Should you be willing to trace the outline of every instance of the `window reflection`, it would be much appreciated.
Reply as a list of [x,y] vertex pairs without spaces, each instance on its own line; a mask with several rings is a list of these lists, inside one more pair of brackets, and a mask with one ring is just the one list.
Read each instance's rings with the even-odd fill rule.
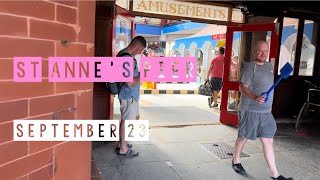
[[[280,74],[280,71],[284,64],[288,62],[294,67],[296,53],[297,35],[299,20],[292,18],[284,18],[284,23],[282,33],[281,45],[279,61],[279,65],[278,74]],[[304,24],[304,31],[303,35],[301,51],[299,69],[299,75],[304,76],[312,76],[313,72],[315,56],[315,42],[316,44],[315,36],[313,36],[314,30],[314,22],[312,21],[306,20]],[[294,73],[292,71],[291,75]]]
[[118,15],[116,19],[116,36],[114,40],[113,41],[113,56],[116,56],[120,50],[125,49],[123,48],[127,47],[131,40],[131,21],[119,15]]
[[[300,60],[299,75],[306,76],[311,76],[313,75],[313,71],[315,56],[315,47],[312,41],[314,37],[313,36],[313,25],[314,25],[313,21],[305,21],[304,26],[304,30],[303,39],[302,43]],[[316,42],[314,41],[313,41],[314,43]]]
[[241,48],[241,32],[234,32],[232,47],[232,52],[231,57],[230,68],[229,81],[234,81],[232,82],[239,81],[240,75],[240,57],[239,59]]
[[[281,41],[280,52],[279,63],[278,74],[280,74],[280,69],[288,62],[290,63],[293,68],[294,66],[295,56],[296,46],[297,36],[298,26],[299,20],[294,18],[284,18],[283,25],[282,36]],[[291,76],[293,73],[292,71]]]

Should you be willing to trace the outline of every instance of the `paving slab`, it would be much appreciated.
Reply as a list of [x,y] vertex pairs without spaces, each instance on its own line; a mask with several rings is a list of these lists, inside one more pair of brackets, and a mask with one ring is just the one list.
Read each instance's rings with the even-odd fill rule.
[[[245,145],[243,151],[250,154],[259,153],[263,153],[263,148],[259,139],[258,139],[254,141],[250,140],[248,140]],[[231,145],[234,146],[235,144],[235,140],[233,141],[227,142]]]
[[294,157],[297,160],[314,167],[319,170],[320,170],[320,151],[316,149],[312,148],[309,148],[307,149],[295,151],[289,151],[281,152],[284,154],[290,157]]
[[94,147],[92,153],[93,157],[96,162],[96,166],[99,168],[107,166],[110,166],[121,165],[121,163],[115,151],[115,147],[114,144],[116,143],[109,143],[105,144],[103,143],[99,146]]
[[[280,174],[282,174],[287,177],[288,176],[292,177],[296,180],[299,179],[303,180],[308,178],[311,179],[318,177],[319,180],[320,175],[320,171],[298,160],[297,160],[295,156],[289,156],[279,152],[275,153],[276,158],[277,168]],[[253,154],[252,156],[259,165],[265,167],[266,170],[268,167],[264,159],[264,158],[263,154],[262,154],[256,153],[258,154]]]
[[154,136],[158,136],[166,142],[169,143],[190,142],[219,142],[232,141],[236,139],[237,137],[237,133],[234,128],[228,127],[229,126],[212,125],[209,125],[205,126],[193,126],[181,128],[159,128],[151,129],[150,131]]
[[[233,146],[237,136],[237,129],[228,126],[220,125],[213,125],[209,126],[190,126],[178,128],[150,128],[150,141],[146,142],[132,142],[135,150],[141,152],[140,157],[130,158],[125,158],[116,155],[114,151],[115,143],[105,143],[104,145],[96,146],[93,150],[93,155],[95,159],[103,180],[156,180],[160,179],[169,180],[229,180],[246,179],[269,180],[269,170],[264,158],[263,151],[260,140],[253,141],[249,140],[244,148],[244,152],[248,153],[251,157],[245,157],[241,159],[242,164],[249,174],[244,177],[239,175],[234,172],[231,166],[231,159],[220,159],[203,149],[200,144],[203,143],[210,143],[225,142]],[[320,151],[317,143],[319,139],[308,137],[299,137],[294,134],[290,135],[289,131],[276,137],[275,138],[276,159],[279,172],[285,176],[292,176],[295,180],[299,179],[304,180],[320,180]]]
[[174,107],[140,107],[141,119],[148,120],[150,124],[157,123],[191,123],[209,121],[207,122],[219,121],[220,116],[197,107],[193,106],[176,106]]
[[255,161],[251,158],[245,158],[242,162],[246,164],[247,175],[243,176],[236,174],[232,168],[230,159],[212,163],[208,163],[192,165],[179,165],[173,166],[173,168],[183,179],[184,180],[193,180],[197,179],[202,180],[233,180],[256,179],[260,179],[258,180],[268,179],[268,174],[263,167],[259,166],[258,167],[255,163],[251,163]]
[[169,144],[157,145],[158,148],[165,153],[168,154],[170,162],[171,162],[175,165],[180,164],[191,164],[204,163],[215,162],[219,161],[219,158],[210,154],[210,153],[203,148],[201,147],[200,143],[171,143]]
[[284,151],[288,151],[303,150],[308,148],[312,145],[311,144],[306,138],[298,137],[287,137],[289,136],[283,137],[277,137],[277,135],[274,139],[274,147],[275,151],[281,152]]
[[135,164],[151,162],[164,162],[169,160],[169,158],[167,154],[161,150],[159,149],[154,145],[146,145],[148,144],[143,145],[139,144],[141,145],[136,144],[133,148],[134,150],[139,152],[139,156],[135,157],[126,157],[122,155],[119,155],[119,159],[121,163],[125,165],[128,164]]
[[101,174],[102,178],[102,180],[182,180],[182,178],[176,173],[175,172],[166,162],[150,162],[152,163],[133,164],[114,167],[109,169],[108,167],[104,167],[102,170],[103,173]]

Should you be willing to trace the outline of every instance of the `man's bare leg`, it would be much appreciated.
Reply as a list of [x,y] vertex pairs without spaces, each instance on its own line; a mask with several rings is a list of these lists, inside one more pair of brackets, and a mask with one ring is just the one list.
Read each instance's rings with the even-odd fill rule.
[[119,153],[122,154],[127,152],[128,151],[127,142],[125,140],[125,120],[121,120],[120,127],[120,149]]
[[[117,145],[115,146],[118,148],[120,148],[120,144],[121,134],[119,136],[119,141],[116,142]],[[121,129],[121,124],[122,120],[119,120],[119,123]]]
[[235,148],[233,158],[233,163],[236,164],[240,163],[240,159],[241,153],[248,139],[244,138],[237,138],[236,142],[235,143]]
[[277,168],[276,169],[275,156],[273,146],[273,138],[260,138],[261,141],[263,146],[264,156],[267,163],[270,171],[271,177],[278,177],[279,175]]
[[232,162],[232,166],[235,172],[239,174],[244,175],[246,174],[246,171],[245,170],[240,162],[240,157],[242,150],[243,149],[245,144],[247,141],[247,139],[243,138],[239,138],[236,140],[234,153]]
[[213,100],[215,104],[218,104],[218,95],[220,91],[219,89],[218,91],[214,91],[214,93]]
[[216,91],[215,89],[213,92],[213,101],[214,103],[212,107],[217,108],[218,106],[218,95],[220,91],[221,90]]

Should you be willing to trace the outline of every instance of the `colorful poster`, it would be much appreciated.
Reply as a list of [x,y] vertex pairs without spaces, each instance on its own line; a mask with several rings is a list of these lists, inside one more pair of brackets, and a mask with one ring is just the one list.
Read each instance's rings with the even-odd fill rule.
[[125,18],[121,16],[117,16],[116,21],[116,31],[115,38],[113,41],[113,56],[116,56],[119,51],[127,47],[131,40],[131,26],[132,22],[128,19]]

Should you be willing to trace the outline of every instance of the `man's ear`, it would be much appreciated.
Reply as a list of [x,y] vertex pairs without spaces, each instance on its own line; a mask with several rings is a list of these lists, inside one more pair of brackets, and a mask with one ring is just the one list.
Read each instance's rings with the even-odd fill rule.
[[254,59],[255,57],[255,50],[253,48],[251,51],[251,55]]

